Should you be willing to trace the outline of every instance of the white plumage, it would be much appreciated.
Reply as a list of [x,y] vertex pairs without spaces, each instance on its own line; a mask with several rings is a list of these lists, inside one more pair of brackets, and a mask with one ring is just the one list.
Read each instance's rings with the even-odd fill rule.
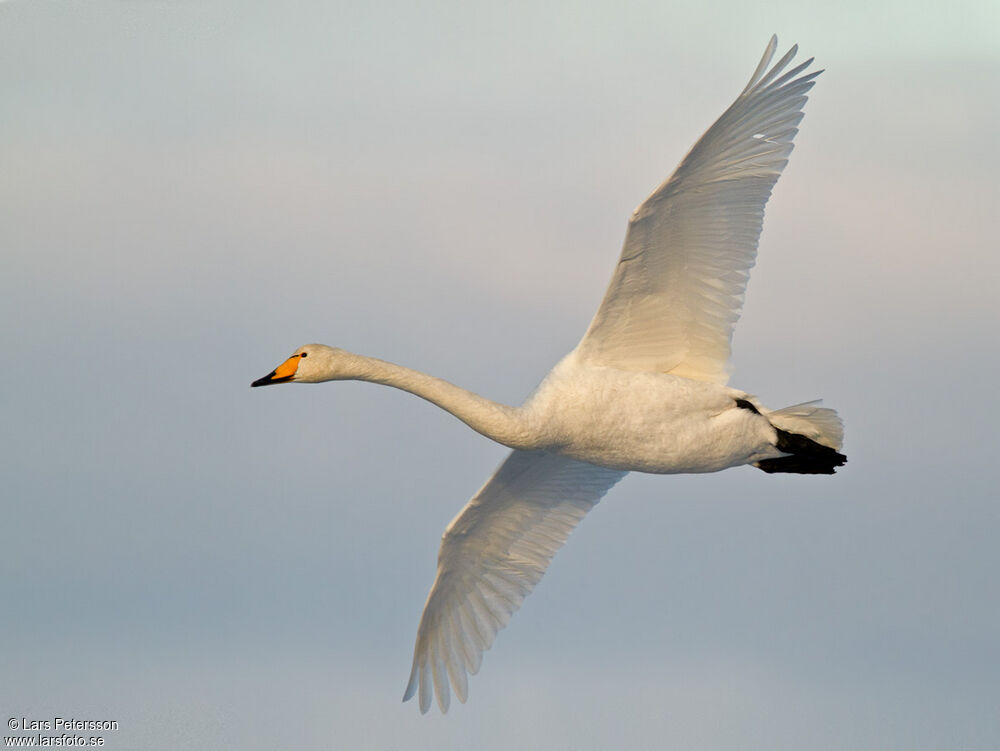
[[466,673],[476,674],[484,652],[543,575],[551,559],[580,520],[626,472],[601,467],[550,453],[514,450],[486,484],[446,528],[439,554],[437,575],[420,622],[413,665],[404,700],[419,690],[421,712],[430,708],[432,678],[439,705],[444,711],[450,702],[448,676],[458,698],[464,702],[467,695]]
[[584,359],[625,369],[664,372],[719,383],[727,382],[732,328],[739,316],[750,268],[754,264],[765,204],[793,148],[792,141],[803,115],[802,108],[818,71],[794,78],[811,63],[811,59],[779,76],[798,48],[794,47],[764,76],[764,72],[778,44],[773,36],[757,69],[741,95],[703,135],[668,180],[637,208],[630,219],[622,255],[603,301],[579,348]]
[[560,361],[521,408],[499,404],[437,378],[401,366],[322,345],[307,345],[253,386],[290,381],[364,380],[406,390],[444,408],[479,432],[514,450],[445,530],[440,549],[437,574],[420,621],[405,700],[418,695],[421,712],[427,712],[434,694],[442,711],[447,711],[452,691],[465,702],[468,675],[478,672],[483,654],[544,573],[551,559],[579,521],[628,470],[658,473],[709,472],[750,463],[768,472],[831,473],[847,459],[841,454],[842,426],[835,412],[810,403],[770,411],[747,393],[726,386],[732,329],[739,315],[749,271],[753,265],[766,201],[790,153],[808,91],[819,72],[805,73],[811,59],[785,72],[796,51],[795,46],[768,71],[778,41],[773,38],[746,88],[682,161],[672,176],[637,208],[630,220],[623,250],[602,303],[578,347]]

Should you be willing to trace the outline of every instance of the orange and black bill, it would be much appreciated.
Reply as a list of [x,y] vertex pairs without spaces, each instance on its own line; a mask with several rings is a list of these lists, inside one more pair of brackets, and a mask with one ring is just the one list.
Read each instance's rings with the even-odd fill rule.
[[286,382],[292,380],[297,370],[301,357],[300,355],[294,355],[287,360],[266,376],[251,383],[251,387],[255,387]]

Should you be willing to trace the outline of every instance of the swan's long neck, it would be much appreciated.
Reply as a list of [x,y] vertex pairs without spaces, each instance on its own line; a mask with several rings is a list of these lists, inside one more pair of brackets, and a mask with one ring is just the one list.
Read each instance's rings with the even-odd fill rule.
[[385,385],[411,393],[428,401],[447,411],[484,436],[512,448],[532,449],[531,431],[523,410],[492,401],[442,379],[386,361],[352,354],[349,374],[338,375],[338,379],[360,380]]

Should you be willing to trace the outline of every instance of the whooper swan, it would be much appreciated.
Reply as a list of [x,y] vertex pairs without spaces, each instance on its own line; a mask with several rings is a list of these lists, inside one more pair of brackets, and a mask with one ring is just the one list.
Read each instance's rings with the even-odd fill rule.
[[365,380],[408,391],[448,411],[478,432],[512,449],[505,461],[448,526],[441,543],[437,573],[418,627],[412,670],[403,700],[418,694],[421,713],[428,710],[433,692],[442,711],[448,709],[451,690],[465,702],[468,675],[479,671],[482,655],[542,576],[554,554],[581,518],[629,471],[666,474],[712,472],[748,463],[770,473],[830,474],[847,460],[840,452],[843,427],[835,412],[810,403],[770,411],[751,395],[726,386],[732,330],[740,312],[749,270],[754,262],[766,201],[790,154],[808,92],[820,71],[805,73],[812,60],[785,71],[796,52],[796,46],[768,70],[778,42],[773,36],[747,87],[695,145],[670,177],[631,215],[622,252],[601,305],[578,346],[563,358],[520,408],[494,402],[437,378],[387,362],[319,344],[306,345],[253,386],[290,382],[313,383],[334,380]]

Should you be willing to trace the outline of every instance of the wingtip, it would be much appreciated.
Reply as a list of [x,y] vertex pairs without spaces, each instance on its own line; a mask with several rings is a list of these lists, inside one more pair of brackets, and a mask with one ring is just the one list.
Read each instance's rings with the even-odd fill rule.
[[[433,687],[438,706],[443,715],[448,712],[450,704],[450,685],[446,676],[444,661],[439,653],[435,660],[432,661],[430,667],[433,680]],[[430,692],[428,691],[427,703],[430,704]]]
[[[402,700],[403,704],[418,695],[419,677],[419,673],[415,667],[413,672],[405,690]],[[423,691],[419,693],[418,707],[421,714],[427,714],[430,708],[431,702],[429,694]]]
[[[418,686],[419,671],[415,660],[402,698],[402,702],[407,702],[415,696]],[[421,713],[426,713],[427,709],[421,708]]]
[[777,49],[778,39],[776,34],[773,33],[766,47],[763,55],[742,94],[744,94],[751,89],[765,72]]

